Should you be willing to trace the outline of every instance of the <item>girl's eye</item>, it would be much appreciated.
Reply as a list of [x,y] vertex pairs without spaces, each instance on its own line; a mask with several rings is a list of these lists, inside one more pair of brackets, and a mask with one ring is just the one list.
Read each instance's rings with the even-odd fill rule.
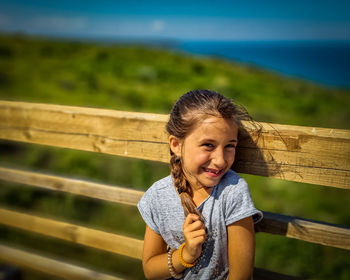
[[237,148],[236,147],[236,145],[232,144],[230,144],[226,146],[226,148],[233,149]]
[[209,143],[204,143],[203,146],[207,148],[212,148],[215,146],[213,144]]

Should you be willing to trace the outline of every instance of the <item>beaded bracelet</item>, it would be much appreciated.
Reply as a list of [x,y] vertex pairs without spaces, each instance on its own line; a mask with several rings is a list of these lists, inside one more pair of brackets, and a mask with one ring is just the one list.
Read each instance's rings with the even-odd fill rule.
[[182,273],[177,274],[175,271],[175,270],[172,264],[172,255],[175,250],[176,250],[175,248],[171,248],[168,252],[168,266],[170,274],[173,278],[178,279],[182,278]]
[[198,258],[195,262],[191,263],[186,263],[183,259],[182,255],[183,249],[186,243],[184,241],[184,243],[180,245],[179,250],[179,258],[182,265],[187,268],[191,268],[191,267],[195,266],[198,260]]

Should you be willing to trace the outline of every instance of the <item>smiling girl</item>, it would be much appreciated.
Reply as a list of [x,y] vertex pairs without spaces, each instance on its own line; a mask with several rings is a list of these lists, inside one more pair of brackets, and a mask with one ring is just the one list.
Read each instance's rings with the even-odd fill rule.
[[262,219],[262,213],[254,207],[246,181],[230,169],[234,161],[240,128],[242,127],[241,120],[250,118],[245,110],[217,92],[206,90],[195,90],[185,94],[175,103],[166,127],[169,135],[171,175],[156,182],[148,189],[138,204],[138,208],[146,224],[142,262],[145,275],[147,279],[251,279],[254,262],[254,224]]

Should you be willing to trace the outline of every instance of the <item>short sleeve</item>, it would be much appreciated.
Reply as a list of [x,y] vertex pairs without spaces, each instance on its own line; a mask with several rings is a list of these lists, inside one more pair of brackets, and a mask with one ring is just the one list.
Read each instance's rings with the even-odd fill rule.
[[225,197],[225,222],[226,226],[227,226],[235,222],[247,217],[252,216],[254,223],[258,223],[263,217],[262,212],[256,209],[253,203],[248,186],[247,182],[241,177],[236,184],[227,189],[228,191]]
[[143,219],[148,226],[155,232],[159,234],[160,234],[159,228],[158,226],[159,216],[157,211],[155,201],[156,203],[156,196],[155,198],[156,193],[152,191],[151,187],[148,191],[146,191],[137,205],[139,211]]

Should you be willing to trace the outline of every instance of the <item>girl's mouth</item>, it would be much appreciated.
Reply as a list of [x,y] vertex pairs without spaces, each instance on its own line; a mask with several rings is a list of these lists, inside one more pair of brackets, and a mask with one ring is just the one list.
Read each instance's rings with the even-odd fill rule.
[[214,169],[204,168],[204,170],[209,176],[214,177],[220,176],[221,172],[222,174],[223,169],[219,170]]

